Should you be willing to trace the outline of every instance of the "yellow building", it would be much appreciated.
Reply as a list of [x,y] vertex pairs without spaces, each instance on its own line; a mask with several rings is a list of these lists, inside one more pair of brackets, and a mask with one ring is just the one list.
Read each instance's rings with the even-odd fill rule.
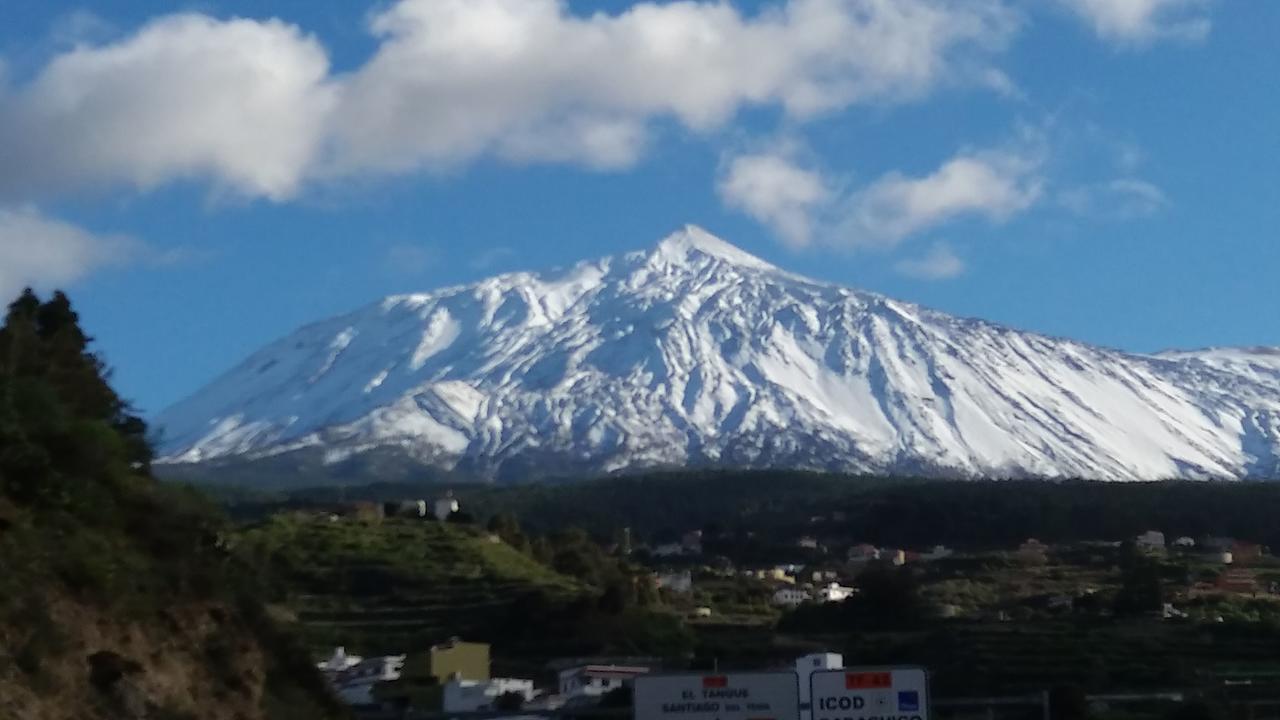
[[447,642],[431,647],[428,653],[429,675],[435,677],[441,685],[457,674],[462,680],[485,681],[490,680],[490,645],[483,643],[464,642],[455,638]]
[[466,681],[487,682],[490,678],[490,645],[483,643],[464,642],[455,638],[445,643],[433,646],[428,651],[408,654],[400,679],[378,685],[374,691],[374,697],[379,701],[403,707],[411,706],[421,710],[440,710],[442,706],[443,686],[454,676]]

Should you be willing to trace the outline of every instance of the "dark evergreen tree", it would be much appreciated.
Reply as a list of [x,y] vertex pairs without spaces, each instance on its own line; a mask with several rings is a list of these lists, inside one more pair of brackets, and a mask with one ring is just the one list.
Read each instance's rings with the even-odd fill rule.
[[1159,565],[1154,560],[1135,555],[1128,563],[1128,567],[1124,570],[1122,584],[1116,596],[1113,609],[1117,616],[1133,616],[1158,612],[1162,609],[1165,598],[1164,588]]

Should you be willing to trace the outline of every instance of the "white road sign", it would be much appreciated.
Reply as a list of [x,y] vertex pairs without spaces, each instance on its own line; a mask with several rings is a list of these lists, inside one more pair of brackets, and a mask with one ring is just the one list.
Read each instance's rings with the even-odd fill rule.
[[814,672],[811,677],[811,693],[813,720],[929,720],[929,699],[927,674],[922,668],[885,667],[881,668],[852,668]]
[[637,677],[634,682],[635,720],[799,720],[798,680],[795,672],[762,672],[758,673],[651,675]]

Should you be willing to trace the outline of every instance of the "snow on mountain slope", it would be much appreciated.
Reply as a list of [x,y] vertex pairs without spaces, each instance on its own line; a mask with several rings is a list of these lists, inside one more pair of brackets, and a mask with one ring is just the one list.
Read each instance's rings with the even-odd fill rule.
[[1080,476],[1105,479],[1234,478],[1275,474],[1280,456],[1280,350],[1223,350],[1139,356],[1018,331],[792,275],[690,226],[646,251],[585,263],[555,274],[516,273],[429,293],[391,297],[350,314],[309,325],[264,349],[159,417],[167,463],[262,457],[311,448],[333,461],[374,449],[397,448],[426,464],[494,478],[566,469],[586,473],[664,466],[796,467],[970,476]]

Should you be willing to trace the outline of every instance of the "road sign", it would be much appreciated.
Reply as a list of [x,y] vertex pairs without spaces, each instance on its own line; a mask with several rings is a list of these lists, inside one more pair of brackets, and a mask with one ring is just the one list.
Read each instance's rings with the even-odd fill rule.
[[634,682],[635,720],[799,720],[799,699],[797,675],[793,672],[760,672],[756,673],[650,675],[637,677]]
[[911,667],[884,667],[880,668],[851,668],[814,672],[811,676],[811,695],[813,720],[929,720],[929,699],[927,674],[923,669]]

